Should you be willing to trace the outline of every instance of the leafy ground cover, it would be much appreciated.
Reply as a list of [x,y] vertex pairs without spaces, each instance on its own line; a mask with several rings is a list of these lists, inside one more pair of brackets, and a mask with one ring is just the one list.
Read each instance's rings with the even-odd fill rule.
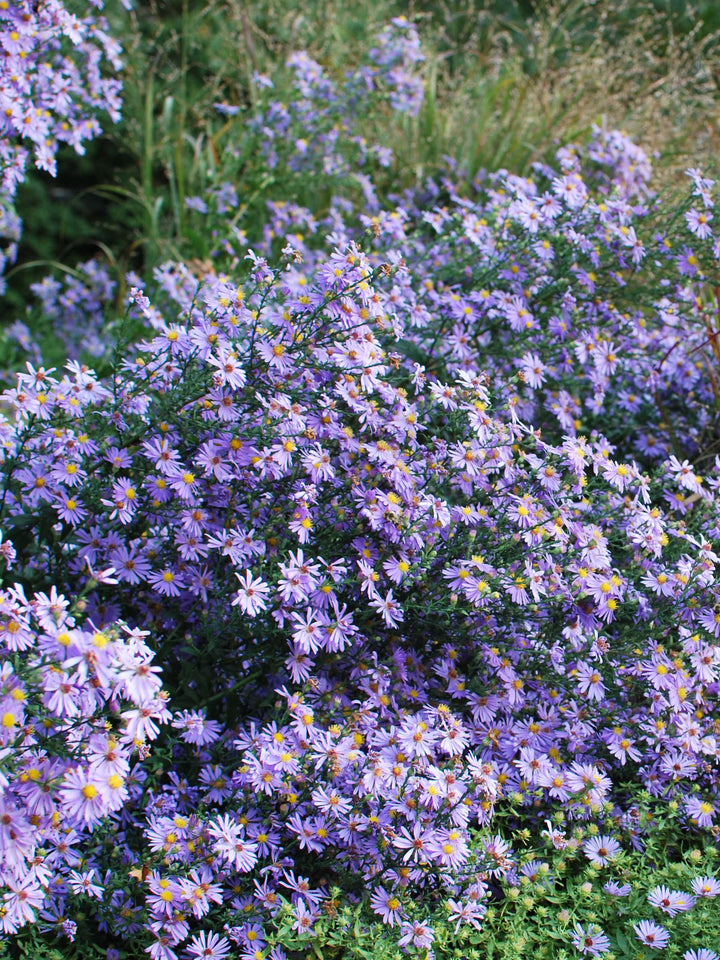
[[[276,16],[271,5],[130,9],[2,2],[7,306],[27,295],[23,312],[6,323],[1,413],[0,920],[6,957],[137,959],[454,958],[586,957],[718,960],[720,883],[720,592],[720,284],[715,181],[699,165],[710,126],[693,114],[713,98],[700,81],[669,125],[687,122],[693,134],[655,170],[651,134],[637,141],[588,111],[600,50],[616,71],[633,44],[639,72],[624,74],[643,111],[661,88],[647,63],[674,65],[674,83],[712,74],[713,29],[669,12],[650,21],[593,5],[603,30],[590,37],[580,4],[512,21],[470,8],[428,46],[412,20],[384,6],[342,17],[331,3]],[[17,246],[26,209],[20,184],[31,161],[51,169],[58,144],[81,150],[118,116],[121,76],[125,82],[124,153],[77,233],[81,248],[108,218],[102,254],[37,278]],[[517,93],[548,50],[548,82],[546,128]],[[455,127],[473,82],[488,92],[470,153]],[[550,137],[572,75],[588,78],[569,123]],[[463,66],[477,49],[494,52],[494,68],[478,78]],[[245,47],[239,60],[220,49],[236,29]],[[352,15],[373,25],[363,45],[353,40]]]

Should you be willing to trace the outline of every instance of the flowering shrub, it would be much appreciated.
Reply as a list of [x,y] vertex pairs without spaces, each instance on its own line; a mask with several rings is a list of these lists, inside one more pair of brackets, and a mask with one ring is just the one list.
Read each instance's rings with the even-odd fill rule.
[[[560,149],[555,170],[539,165],[532,180],[501,171],[479,177],[469,196],[461,193],[453,171],[384,209],[375,198],[360,215],[340,196],[322,213],[274,200],[260,244],[250,251],[234,220],[216,238],[216,265],[168,263],[156,272],[152,289],[131,275],[125,314],[113,317],[114,288],[102,266],[83,265],[88,283],[44,281],[34,291],[72,358],[59,371],[34,358],[2,397],[2,738],[6,832],[2,923],[15,942],[39,955],[53,936],[99,946],[109,957],[245,957],[500,957],[645,956],[713,960],[719,803],[718,501],[714,184],[691,170],[692,197],[676,215],[652,196],[648,157],[622,135],[597,129],[587,146]],[[297,100],[259,116],[264,162],[311,175],[364,146],[338,126],[359,86],[390,87],[392,109],[414,111],[419,91],[404,73],[421,61],[412,27],[396,20],[341,93],[309,57],[296,55]],[[232,183],[221,182],[193,204],[220,216],[237,204]],[[307,143],[287,148],[292,125],[306,126]],[[17,340],[33,350],[28,328],[17,327]]]
[[[426,948],[434,941],[437,911],[459,928],[479,928],[492,882],[516,883],[519,865],[510,829],[500,831],[493,818],[500,798],[537,831],[558,812],[603,831],[583,849],[593,862],[626,843],[642,846],[649,826],[634,812],[638,794],[676,804],[689,835],[713,825],[717,801],[715,720],[701,708],[716,685],[715,485],[675,457],[665,463],[662,480],[621,459],[603,435],[577,436],[549,402],[543,434],[527,425],[544,371],[513,363],[507,336],[506,369],[482,370],[493,354],[459,350],[458,323],[472,321],[461,295],[440,289],[460,318],[435,357],[414,299],[412,261],[364,255],[353,241],[342,241],[329,255],[285,249],[285,263],[273,271],[254,253],[245,285],[212,275],[201,283],[180,264],[158,274],[164,311],[134,289],[129,310],[153,329],[106,382],[75,362],[62,377],[31,365],[5,397],[15,418],[6,424],[6,525],[28,582],[41,589],[49,572],[64,590],[84,591],[87,613],[99,627],[120,617],[154,628],[171,688],[185,691],[172,778],[147,791],[147,823],[124,855],[129,868],[143,860],[147,892],[128,918],[104,917],[113,932],[135,935],[138,924],[155,935],[150,955],[167,956],[192,933],[187,914],[223,920],[226,940],[247,945],[247,929],[297,948],[310,935],[337,936],[322,920],[359,902],[391,927],[400,947]],[[572,229],[597,233],[592,209],[571,228],[572,202],[561,201],[553,226],[562,241]],[[609,394],[615,368],[583,361],[578,382]],[[453,266],[460,261],[472,210],[448,230]],[[526,307],[499,289],[479,301],[505,302],[509,328]],[[441,381],[397,349],[413,342],[444,376]],[[606,216],[607,256],[622,269],[624,253]],[[111,568],[118,584],[88,583],[87,565]],[[681,503],[686,489],[694,497],[689,528]],[[201,880],[206,891],[199,903],[186,896]],[[409,257],[420,252],[422,234],[410,239]],[[489,263],[501,284],[506,267]]]

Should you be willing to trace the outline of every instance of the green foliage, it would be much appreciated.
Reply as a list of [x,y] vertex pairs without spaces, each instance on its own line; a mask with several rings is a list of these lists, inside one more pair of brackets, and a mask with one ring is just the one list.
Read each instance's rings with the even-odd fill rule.
[[[536,881],[524,876],[517,885],[505,890],[503,898],[489,910],[482,931],[468,935],[484,960],[516,960],[530,952],[538,958],[578,957],[571,940],[575,925],[600,925],[610,940],[612,952],[602,955],[609,960],[642,960],[658,954],[639,943],[632,926],[645,918],[660,924],[673,934],[663,956],[671,960],[678,960],[688,948],[713,947],[720,941],[720,914],[716,900],[699,898],[692,911],[671,917],[648,904],[647,895],[658,884],[689,893],[692,879],[717,871],[718,851],[712,843],[698,848],[696,839],[684,830],[677,815],[677,804],[654,800],[644,793],[637,801],[638,822],[653,822],[653,829],[643,853],[628,849],[602,867],[589,863],[580,845],[599,831],[596,825],[574,828],[569,845],[563,850],[526,848],[521,863],[542,862]],[[632,891],[625,897],[613,896],[603,889],[608,881],[630,885]]]
[[[579,956],[571,940],[576,927],[601,926],[612,944],[604,960],[648,960],[657,953],[641,945],[632,927],[641,920],[653,919],[671,932],[672,940],[662,955],[669,960],[679,960],[687,949],[715,946],[720,940],[720,915],[715,898],[699,898],[692,911],[670,917],[647,903],[648,892],[660,884],[674,890],[689,891],[693,878],[717,872],[719,854],[714,845],[697,846],[697,839],[686,832],[677,815],[677,804],[654,800],[645,794],[640,797],[637,808],[639,822],[654,822],[645,851],[625,850],[603,867],[589,863],[581,844],[598,833],[598,826],[574,826],[566,849],[556,851],[549,842],[539,849],[528,845],[523,852],[518,867],[534,862],[537,875],[521,877],[517,885],[500,887],[479,931],[466,926],[457,935],[444,904],[424,904],[423,917],[432,914],[435,933],[434,953],[441,960],[525,960],[530,955],[542,960],[570,960]],[[293,958],[307,957],[322,960],[397,960],[402,954],[386,941],[381,923],[374,927],[359,923],[360,907],[344,906],[337,912],[330,901],[327,915],[317,921],[313,939],[293,932],[290,905],[279,912],[272,942],[285,948]],[[630,885],[630,893],[623,897],[613,896],[603,888],[608,881]],[[512,826],[512,812],[504,811],[508,830],[519,836]],[[561,813],[555,826],[562,826]]]

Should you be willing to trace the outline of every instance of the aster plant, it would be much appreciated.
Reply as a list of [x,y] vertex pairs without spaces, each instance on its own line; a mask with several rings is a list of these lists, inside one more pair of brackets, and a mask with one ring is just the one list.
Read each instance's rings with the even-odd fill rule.
[[[468,191],[454,168],[414,192],[359,210],[339,195],[322,214],[274,200],[253,247],[233,217],[215,238],[214,265],[168,261],[146,282],[131,274],[122,315],[113,314],[114,289],[99,265],[85,268],[91,283],[45,281],[35,291],[73,356],[59,370],[31,358],[2,396],[0,521],[2,685],[2,924],[15,949],[79,951],[92,942],[108,958],[129,958],[472,957],[636,955],[708,960],[717,937],[718,731],[718,420],[713,182],[690,170],[687,202],[668,211],[652,192],[649,158],[621,134],[596,128],[588,145],[564,147],[529,180],[501,171],[480,175]],[[263,115],[266,163],[286,147],[293,123],[318,132],[283,160],[311,176],[364,145],[343,143],[335,122],[360,95],[356,74],[339,95],[317,64],[297,55],[298,98],[281,118]],[[404,73],[422,62],[410,24],[395,20],[371,53],[364,84],[374,93],[390,84],[390,109],[413,112],[420,90]],[[228,187],[213,185],[201,205],[231,204]],[[72,332],[82,315],[91,334]]]

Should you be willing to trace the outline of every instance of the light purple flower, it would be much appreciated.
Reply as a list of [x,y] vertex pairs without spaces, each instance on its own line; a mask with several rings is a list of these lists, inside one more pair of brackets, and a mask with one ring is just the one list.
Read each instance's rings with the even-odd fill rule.
[[412,945],[418,948],[426,948],[430,947],[434,940],[434,932],[431,926],[426,922],[417,921],[413,923],[403,923],[401,930],[402,935],[398,942],[398,946],[409,946],[412,942]]
[[610,941],[603,931],[597,926],[592,924],[584,929],[580,924],[576,924],[572,938],[573,946],[582,953],[594,957],[599,956],[607,952],[610,948]]
[[583,848],[588,858],[591,862],[600,866],[604,866],[621,851],[621,847],[617,840],[608,836],[601,835],[590,839],[583,844]]
[[645,945],[654,949],[663,949],[669,941],[670,937],[670,933],[663,927],[647,920],[643,920],[638,923],[633,925],[637,938]]

